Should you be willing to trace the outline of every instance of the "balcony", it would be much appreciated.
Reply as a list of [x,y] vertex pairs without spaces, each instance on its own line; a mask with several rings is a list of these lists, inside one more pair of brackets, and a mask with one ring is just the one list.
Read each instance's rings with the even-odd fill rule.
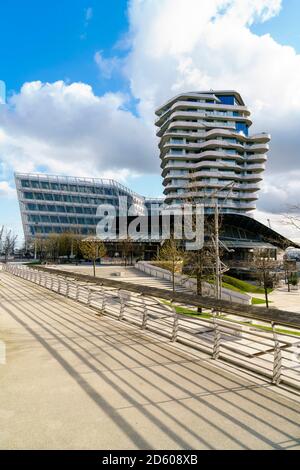
[[189,112],[196,112],[202,115],[207,116],[219,116],[232,117],[234,112],[238,112],[240,116],[233,116],[236,117],[249,117],[251,113],[246,106],[218,104],[216,103],[210,103],[204,102],[204,103],[197,101],[194,102],[182,100],[179,100],[174,103],[161,114],[158,117],[155,121],[155,126],[161,126],[168,117],[175,112],[181,112],[187,109],[191,109],[195,108],[195,111],[186,111]]
[[250,155],[245,157],[245,161],[247,162],[249,161],[262,162],[266,162],[268,158],[267,157],[266,155],[262,154],[253,154],[255,155]]

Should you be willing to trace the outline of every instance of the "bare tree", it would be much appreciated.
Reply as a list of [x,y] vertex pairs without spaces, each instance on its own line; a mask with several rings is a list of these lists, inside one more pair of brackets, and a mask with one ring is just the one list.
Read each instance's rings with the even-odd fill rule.
[[37,235],[36,235],[33,241],[33,245],[35,256],[35,258],[44,259],[46,256],[46,254],[47,240],[44,238],[39,234]]
[[17,235],[13,234],[12,230],[7,230],[3,225],[0,230],[0,240],[1,252],[4,256],[6,262],[9,256],[9,255],[14,254],[15,249],[16,247]]
[[297,229],[298,230],[300,230],[300,204],[296,204],[294,205],[290,205],[288,208],[289,212],[284,215],[284,223],[293,227]]
[[262,286],[263,286],[265,295],[266,307],[269,308],[269,299],[268,297],[269,289],[273,288],[275,284],[277,279],[275,270],[278,264],[275,260],[270,257],[270,251],[266,249],[260,249],[254,251],[252,266],[257,278]]
[[48,236],[48,238],[43,242],[43,247],[45,251],[45,256],[46,258],[54,261],[54,263],[57,259],[59,254],[59,237],[57,234],[53,233]]
[[[205,222],[205,241],[203,247],[195,251],[190,251],[186,253],[184,269],[186,275],[195,279],[196,281],[196,291],[199,296],[203,295],[203,282],[212,282],[217,277],[216,268],[216,247],[214,237],[214,221],[207,218]],[[219,254],[221,257],[223,250],[219,245]],[[198,306],[198,313],[202,313],[202,308]],[[224,265],[220,261],[220,266]]]
[[[216,232],[215,228],[216,224],[216,220],[212,217],[210,219],[206,216],[204,230],[204,246],[196,251],[188,252],[184,262],[186,262],[185,273],[189,276],[196,279],[196,290],[198,295],[202,295],[202,288],[203,282],[215,278],[215,285],[217,285],[217,276],[221,277],[220,273],[217,273],[217,264],[216,260],[218,256],[218,267],[225,266],[220,259],[223,249],[220,245],[219,239],[216,243]],[[196,205],[195,197],[199,197],[197,189],[197,178],[192,172],[190,182],[188,185],[191,196],[185,200],[192,206],[193,213],[192,218],[192,229],[194,233],[198,229],[196,221],[196,217],[194,209]],[[204,206],[211,200],[211,196],[205,191],[202,197],[202,202]],[[222,215],[218,213],[215,217],[217,217],[217,223],[218,231],[221,232],[222,226]],[[198,312],[201,312],[201,307],[198,307]],[[216,292],[218,297],[219,293],[220,292]],[[218,250],[216,249],[218,242]]]
[[132,239],[128,236],[127,238],[120,240],[120,245],[119,243],[121,254],[121,255],[124,260],[125,268],[127,265],[129,256],[131,258],[131,262],[132,264],[132,260],[133,244]]
[[178,241],[174,239],[174,236],[171,236],[170,239],[165,241],[163,245],[160,249],[156,259],[159,262],[164,262],[165,264],[171,272],[172,278],[172,289],[175,293],[175,274],[179,269],[182,265],[183,260],[185,255],[183,251],[180,247]]
[[105,246],[103,242],[99,240],[84,240],[80,241],[80,248],[81,252],[85,259],[92,261],[93,265],[93,272],[94,278],[96,275],[96,261],[99,257],[101,259],[106,254],[106,250]]

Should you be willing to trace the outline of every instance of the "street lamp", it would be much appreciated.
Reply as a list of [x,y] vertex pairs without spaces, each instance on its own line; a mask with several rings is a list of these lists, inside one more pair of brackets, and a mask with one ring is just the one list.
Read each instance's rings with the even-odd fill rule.
[[[217,299],[220,297],[221,277],[222,273],[220,267],[219,245],[220,242],[219,237],[219,210],[218,199],[217,197],[215,204],[214,216],[215,228],[215,266],[216,271],[215,290],[215,295]],[[225,189],[230,188],[224,202],[226,201],[236,182],[231,182],[226,185],[220,189],[218,189],[210,195],[213,197]]]
[[[35,229],[34,249],[34,260],[38,259],[37,258],[37,238],[36,233],[37,233]],[[37,229],[38,223],[38,222],[35,222],[35,226]]]

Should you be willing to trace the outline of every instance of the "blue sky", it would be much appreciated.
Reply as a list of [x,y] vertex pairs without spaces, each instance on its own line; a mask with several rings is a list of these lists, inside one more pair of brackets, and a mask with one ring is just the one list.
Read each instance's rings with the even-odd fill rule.
[[[29,81],[38,80],[45,82],[53,82],[57,80],[81,81],[91,84],[98,95],[108,88],[113,90],[127,86],[119,81],[107,84],[100,80],[93,58],[96,50],[102,50],[106,53],[110,54],[113,47],[126,31],[127,25],[126,0],[96,0],[92,1],[80,0],[68,0],[45,2],[38,0],[28,0],[24,2],[19,0],[1,1],[1,21],[0,38],[1,74],[7,84],[8,92],[13,90],[18,91],[22,84]],[[91,17],[86,20],[87,10],[92,11]]]
[[[17,0],[4,1],[1,4],[0,52],[1,62],[1,77],[7,84],[8,93],[14,90],[18,91],[22,84],[28,81],[37,80],[53,82],[60,79],[74,81],[81,81],[91,84],[98,95],[108,89],[113,91],[121,89],[128,89],[128,84],[120,79],[108,82],[100,79],[93,57],[96,50],[102,50],[105,55],[116,54],[115,46],[127,31],[128,25],[126,0],[68,0],[45,2],[38,0],[28,0],[24,2]],[[269,33],[281,43],[291,45],[300,53],[300,34],[299,30],[300,10],[300,0],[283,0],[282,9],[279,15],[262,24],[255,24],[251,29],[259,35]],[[92,16],[88,22],[85,18],[88,8],[92,8]],[[118,49],[117,53],[122,55],[122,51]]]
[[282,8],[279,15],[262,24],[255,24],[251,29],[256,33],[260,35],[270,33],[274,39],[284,45],[289,45],[294,47],[299,54],[300,52],[300,33],[299,29],[300,11],[300,4],[299,0],[284,0],[282,3]]
[[[157,143],[154,139],[154,107],[180,90],[215,86],[224,87],[219,77],[224,75],[224,86],[236,87],[243,92],[247,102],[256,114],[259,131],[271,130],[274,135],[273,166],[269,166],[260,208],[263,213],[276,213],[275,203],[281,207],[288,197],[286,182],[292,179],[284,173],[279,156],[281,135],[276,135],[277,129],[282,127],[279,122],[263,120],[259,108],[264,99],[264,91],[269,85],[259,87],[260,78],[255,88],[252,75],[248,81],[244,68],[252,68],[250,63],[244,65],[243,48],[235,39],[238,50],[234,63],[230,52],[233,39],[227,38],[217,47],[221,58],[228,53],[228,61],[224,60],[222,72],[216,72],[207,55],[201,52],[201,29],[206,28],[203,19],[206,13],[208,25],[210,4],[209,0],[146,0],[142,2],[132,0],[130,13],[126,0],[54,0],[50,2],[35,0],[2,0],[1,4],[0,55],[0,80],[6,81],[7,99],[17,96],[18,101],[2,119],[5,142],[1,145],[1,112],[0,117],[0,222],[9,225],[22,236],[18,205],[13,193],[13,171],[27,169],[26,162],[32,161],[29,170],[72,174],[72,157],[67,151],[74,138],[62,142],[62,134],[69,134],[68,119],[78,134],[78,115],[86,113],[85,121],[95,112],[95,119],[87,124],[93,129],[98,122],[103,131],[99,136],[99,148],[95,147],[96,130],[89,136],[89,130],[85,128],[81,139],[93,142],[77,158],[77,174],[86,157],[90,175],[115,177],[138,192],[150,196],[161,195],[162,189],[159,171]],[[262,40],[255,46],[248,37],[245,44],[253,55],[253,67],[258,69],[257,77],[264,77],[270,69],[270,83],[274,83],[274,89],[265,100],[264,107],[271,106],[272,97],[281,92],[282,84],[286,84],[286,77],[277,72],[276,52],[264,74],[263,57],[269,58],[270,52],[277,49],[296,77],[299,71],[296,53],[300,55],[300,0],[282,0],[280,12],[278,6],[281,0],[262,0],[261,4],[274,8],[267,21],[263,21],[262,14],[254,0],[248,0],[257,18],[253,24],[241,20],[237,27],[254,34],[252,38],[269,34],[274,42],[273,46]],[[165,18],[176,21],[182,18],[182,9],[189,1],[192,7],[189,17],[184,18],[179,34],[166,27]],[[81,98],[80,107],[76,109],[76,90],[71,93],[72,99],[59,108],[61,102],[66,99],[65,92],[73,82],[91,86],[91,92],[83,86],[79,90]],[[37,81],[43,83],[38,90],[31,88],[25,93],[20,93],[22,85]],[[194,22],[194,30],[199,28],[199,35],[189,44],[193,28],[186,27],[189,21]],[[108,103],[96,104],[95,99],[109,93]],[[46,132],[57,118],[59,131]],[[111,122],[106,128],[102,117],[111,112]],[[254,50],[262,51],[262,60],[256,64]],[[284,45],[294,48],[293,57],[280,46]],[[45,118],[37,110],[40,98],[41,108],[45,107]],[[282,107],[282,117],[288,108],[289,96]],[[61,109],[68,109],[65,123],[61,117]],[[61,80],[63,84],[59,91],[52,85]],[[232,0],[233,8],[238,9],[240,0]],[[295,175],[294,193],[298,191],[298,179]],[[97,64],[95,53],[100,54],[102,62]],[[97,150],[101,156],[96,162],[94,154]],[[42,85],[46,83],[52,84],[48,91]],[[123,134],[119,136],[119,130],[126,127]],[[49,110],[49,95],[53,101]],[[220,35],[225,34],[219,24]],[[247,11],[236,10],[247,16]],[[47,115],[51,116],[52,121],[47,121]],[[38,124],[44,120],[44,128]],[[71,114],[73,107],[76,120]],[[291,91],[295,84],[289,83]],[[164,45],[160,51],[159,42]],[[131,34],[128,43],[128,30]]]

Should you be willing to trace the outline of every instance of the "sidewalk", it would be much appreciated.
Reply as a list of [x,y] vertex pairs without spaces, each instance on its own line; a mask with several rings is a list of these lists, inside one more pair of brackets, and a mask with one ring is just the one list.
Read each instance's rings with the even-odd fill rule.
[[[287,286],[284,286],[274,289],[274,291],[270,293],[268,297],[270,302],[270,307],[275,307],[280,309],[297,313],[300,315],[300,290],[293,290],[292,287],[289,293]],[[249,294],[253,297],[265,299],[264,294]]]
[[0,364],[0,448],[19,449],[138,449],[300,449],[300,405],[278,393],[274,387],[250,377],[246,379],[236,373],[231,373],[199,353],[191,352],[160,338],[106,317],[97,316],[93,310],[25,281],[0,272],[0,338],[7,347],[6,364]]

